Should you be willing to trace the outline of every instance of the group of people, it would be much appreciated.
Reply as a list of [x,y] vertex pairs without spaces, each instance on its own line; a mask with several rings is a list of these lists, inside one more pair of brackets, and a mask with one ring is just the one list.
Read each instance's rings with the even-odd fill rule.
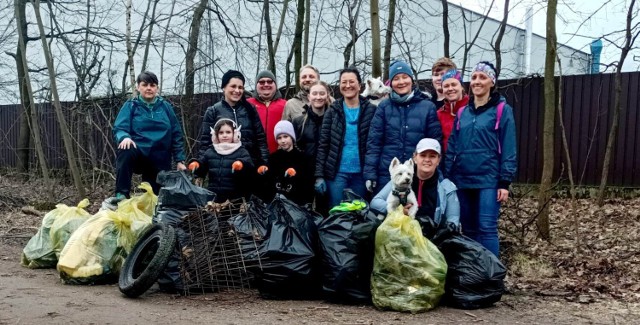
[[[335,100],[328,84],[320,80],[320,72],[309,64],[300,69],[300,91],[287,101],[281,97],[274,74],[264,70],[257,75],[254,93],[246,97],[244,74],[234,70],[227,71],[222,78],[223,99],[206,110],[198,140],[199,150],[189,162],[184,155],[182,130],[171,105],[157,95],[158,80],[152,72],[142,72],[137,80],[138,96],[124,104],[114,124],[114,134],[117,145],[115,201],[128,197],[132,173],[138,173],[156,189],[155,175],[161,170],[169,170],[172,156],[179,170],[190,170],[198,177],[208,180],[208,189],[215,193],[217,202],[254,194],[268,201],[279,192],[298,204],[312,204],[315,210],[326,215],[330,208],[340,203],[346,188],[365,198],[371,198],[371,209],[386,216],[386,196],[394,195],[389,165],[394,157],[403,162],[412,158],[415,168],[412,185],[418,204],[416,219],[451,224],[498,256],[499,246],[497,227],[500,205],[509,198],[509,187],[517,169],[515,127],[512,108],[496,90],[496,70],[490,62],[478,62],[471,75],[470,87],[471,97],[465,91],[461,74],[449,58],[441,58],[434,63],[432,70],[433,93],[429,96],[419,89],[411,67],[401,60],[390,64],[388,80],[392,93],[377,105],[361,95],[363,84],[360,72],[352,67],[339,72],[339,96]],[[411,209],[411,203],[406,203],[405,209]]]

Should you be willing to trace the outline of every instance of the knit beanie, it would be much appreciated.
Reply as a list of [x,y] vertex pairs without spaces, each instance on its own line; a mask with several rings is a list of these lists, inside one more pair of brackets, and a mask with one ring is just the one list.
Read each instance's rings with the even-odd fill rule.
[[459,71],[455,69],[450,69],[444,73],[440,81],[444,83],[444,81],[450,78],[458,79],[457,80],[462,84],[462,77]]
[[277,139],[278,136],[283,133],[288,135],[292,138],[294,142],[296,141],[296,137],[295,135],[294,128],[291,122],[286,120],[281,120],[275,125],[274,130],[274,137]]
[[245,79],[242,73],[238,71],[234,70],[229,70],[223,75],[222,80],[222,88],[225,88],[226,86],[232,78],[236,78],[240,79],[243,83],[244,84],[245,83]]
[[268,78],[272,80],[277,84],[275,75],[270,71],[268,70],[263,70],[258,73],[256,77],[256,85],[260,79],[264,78]]
[[389,69],[389,80],[393,80],[393,79],[397,74],[404,73],[408,75],[412,79],[414,79],[413,71],[412,71],[410,66],[406,63],[402,61],[394,61],[391,65]]

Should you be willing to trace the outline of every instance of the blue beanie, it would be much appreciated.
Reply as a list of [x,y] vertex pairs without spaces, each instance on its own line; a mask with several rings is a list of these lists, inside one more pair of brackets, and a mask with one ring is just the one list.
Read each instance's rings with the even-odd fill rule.
[[414,78],[413,72],[410,66],[406,63],[402,61],[394,61],[391,65],[389,69],[389,80],[393,80],[393,79],[397,74],[404,73],[408,75],[411,79],[415,79]]

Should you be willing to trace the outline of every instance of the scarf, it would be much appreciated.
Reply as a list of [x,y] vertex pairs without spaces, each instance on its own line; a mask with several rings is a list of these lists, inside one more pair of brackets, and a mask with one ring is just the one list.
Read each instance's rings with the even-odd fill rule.
[[213,145],[214,149],[218,154],[223,155],[228,155],[236,151],[242,144],[239,142],[237,142],[232,143],[214,143]]
[[397,104],[402,104],[406,103],[412,99],[414,95],[414,91],[412,89],[412,91],[405,95],[400,95],[398,94],[394,91],[391,92],[390,99],[393,102]]

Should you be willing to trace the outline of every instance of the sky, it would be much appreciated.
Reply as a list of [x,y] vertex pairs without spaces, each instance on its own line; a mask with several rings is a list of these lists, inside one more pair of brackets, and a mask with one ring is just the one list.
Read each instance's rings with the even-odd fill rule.
[[[558,0],[558,15],[556,19],[556,30],[558,42],[586,52],[591,53],[590,44],[593,40],[615,31],[625,30],[627,7],[631,0],[612,0],[608,1],[586,0]],[[508,23],[521,28],[525,28],[526,12],[528,7],[532,7],[534,15],[533,20],[533,32],[542,36],[546,35],[546,1],[538,0],[511,0]],[[491,0],[455,0],[450,2],[478,12],[486,13]],[[619,60],[620,52],[616,47],[603,40],[603,46],[601,63],[609,63]],[[623,67],[623,71],[640,71],[640,50],[635,50],[629,54]],[[501,20],[505,0],[495,0],[493,7],[489,14],[491,18]],[[636,2],[635,9],[636,15],[640,14],[640,4]],[[613,72],[610,67],[606,72]],[[604,72],[604,67],[599,71]],[[619,38],[618,34],[618,42],[622,42]],[[640,43],[639,39],[636,43]]]

